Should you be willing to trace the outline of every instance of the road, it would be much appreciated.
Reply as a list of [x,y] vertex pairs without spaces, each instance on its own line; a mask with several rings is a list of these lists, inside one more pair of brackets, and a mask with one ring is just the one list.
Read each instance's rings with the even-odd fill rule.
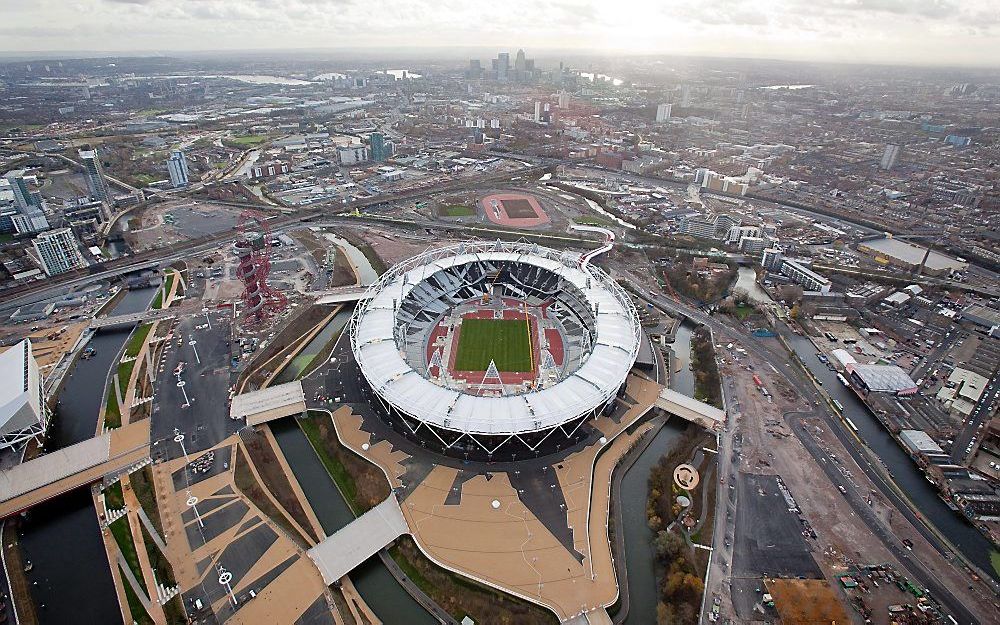
[[968,417],[964,428],[955,439],[952,451],[952,459],[954,463],[964,465],[967,458],[971,454],[975,439],[979,431],[992,417],[997,407],[998,398],[1000,398],[1000,372],[995,371],[984,389],[979,401]]
[[[716,334],[716,342],[726,342],[723,337],[732,336],[756,356],[774,365],[776,370],[802,398],[811,403],[817,402],[823,406],[827,405],[816,388],[799,369],[792,365],[788,353],[782,348],[774,348],[754,339],[747,334],[722,323],[715,318],[691,306],[651,293],[642,297],[663,309],[684,315],[711,328]],[[919,513],[913,510],[895,487],[869,457],[863,444],[846,429],[840,419],[824,408],[812,412],[824,419],[858,465],[884,496],[911,525],[947,560],[953,560],[955,552],[938,537],[924,522]],[[927,586],[947,610],[957,616],[969,613],[967,609],[924,566],[912,556],[901,561],[915,579],[930,581]],[[640,293],[648,293],[644,282],[626,271],[617,271],[617,275]],[[870,526],[874,534],[881,538],[886,530],[880,526]],[[991,599],[984,597],[984,605],[989,605]],[[886,547],[892,551],[892,545],[887,543]],[[970,624],[976,620],[964,620]]]
[[785,419],[794,433],[828,478],[841,492],[857,516],[897,559],[911,576],[951,613],[961,625],[974,625],[979,623],[978,619],[953,595],[940,583],[937,577],[922,564],[917,562],[913,554],[884,522],[877,517],[862,491],[838,469],[840,463],[822,448],[803,423],[803,418],[814,416],[817,410],[803,412],[791,412],[785,414]]
[[[166,262],[218,248],[220,244],[230,242],[235,234],[235,230],[226,230],[213,235],[161,247],[156,250],[116,259],[92,267],[86,271],[71,272],[5,291],[0,309],[0,313],[12,312],[16,308],[25,304],[56,297],[75,287],[158,266]],[[498,181],[527,176],[544,171],[549,165],[538,165],[505,172],[498,172],[473,179],[461,179],[450,183],[361,200],[346,204],[337,204],[337,209],[349,214],[354,210],[460,190],[493,181]],[[273,233],[318,218],[330,218],[331,205],[320,204],[291,215],[284,215],[268,220]]]

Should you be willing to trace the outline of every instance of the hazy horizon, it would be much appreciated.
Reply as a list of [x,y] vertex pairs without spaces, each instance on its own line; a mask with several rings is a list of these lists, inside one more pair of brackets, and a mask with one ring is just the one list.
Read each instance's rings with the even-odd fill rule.
[[39,0],[29,5],[6,3],[2,57],[22,59],[79,55],[154,55],[329,51],[365,53],[376,51],[392,56],[415,58],[422,52],[459,51],[525,48],[537,56],[550,51],[591,56],[610,55],[654,55],[896,65],[992,67],[1000,66],[1000,10],[992,0],[831,0],[822,4],[803,0],[705,0],[694,6],[677,0],[600,3],[595,0],[511,0],[502,7],[482,0],[412,0],[401,4],[378,0],[290,0],[278,8],[263,0],[70,0]]

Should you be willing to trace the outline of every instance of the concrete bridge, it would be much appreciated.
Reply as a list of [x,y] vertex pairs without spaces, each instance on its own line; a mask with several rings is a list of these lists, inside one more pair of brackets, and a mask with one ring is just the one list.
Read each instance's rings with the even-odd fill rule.
[[137,324],[149,321],[173,318],[177,316],[177,310],[169,309],[152,309],[131,314],[100,317],[92,319],[89,327],[95,330],[112,327],[118,327],[133,326]]
[[666,387],[662,387],[654,405],[670,414],[695,423],[707,429],[715,430],[721,427],[725,423],[726,412]]
[[149,462],[150,435],[149,420],[147,419],[108,432],[101,435],[44,455],[0,472],[0,518],[5,518],[19,513],[45,501],[80,487],[128,472]]
[[335,583],[370,557],[409,531],[395,494],[391,494],[388,498],[332,535],[327,537],[307,552],[320,571],[327,586]]
[[317,291],[310,293],[318,296],[316,304],[331,304],[353,302],[359,301],[366,298],[367,286],[355,286],[340,287],[321,291]]

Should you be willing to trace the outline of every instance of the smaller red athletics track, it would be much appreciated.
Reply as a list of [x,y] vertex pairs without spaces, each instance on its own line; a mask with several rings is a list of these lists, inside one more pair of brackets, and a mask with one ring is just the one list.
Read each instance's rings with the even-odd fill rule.
[[518,227],[532,227],[549,223],[550,219],[541,206],[536,198],[530,195],[517,193],[499,193],[486,196],[480,200],[480,206],[489,220],[499,225]]

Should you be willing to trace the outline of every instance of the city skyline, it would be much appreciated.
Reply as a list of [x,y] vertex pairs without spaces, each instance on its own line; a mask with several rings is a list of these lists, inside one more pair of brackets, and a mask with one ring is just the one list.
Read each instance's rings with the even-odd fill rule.
[[947,0],[839,0],[818,6],[801,0],[773,0],[753,3],[742,0],[712,0],[694,7],[678,2],[633,2],[612,6],[591,1],[532,3],[516,0],[499,11],[484,2],[452,3],[408,2],[404,6],[336,0],[294,0],[278,13],[265,3],[216,0],[194,3],[165,2],[161,0],[76,0],[74,11],[66,11],[65,3],[46,0],[37,3],[5,7],[6,25],[0,28],[6,51],[19,55],[67,53],[155,53],[266,50],[366,50],[387,46],[416,57],[423,51],[442,54],[493,47],[607,53],[760,58],[787,60],[930,65],[996,66],[995,50],[1000,49],[1000,10],[987,0],[958,3]]

